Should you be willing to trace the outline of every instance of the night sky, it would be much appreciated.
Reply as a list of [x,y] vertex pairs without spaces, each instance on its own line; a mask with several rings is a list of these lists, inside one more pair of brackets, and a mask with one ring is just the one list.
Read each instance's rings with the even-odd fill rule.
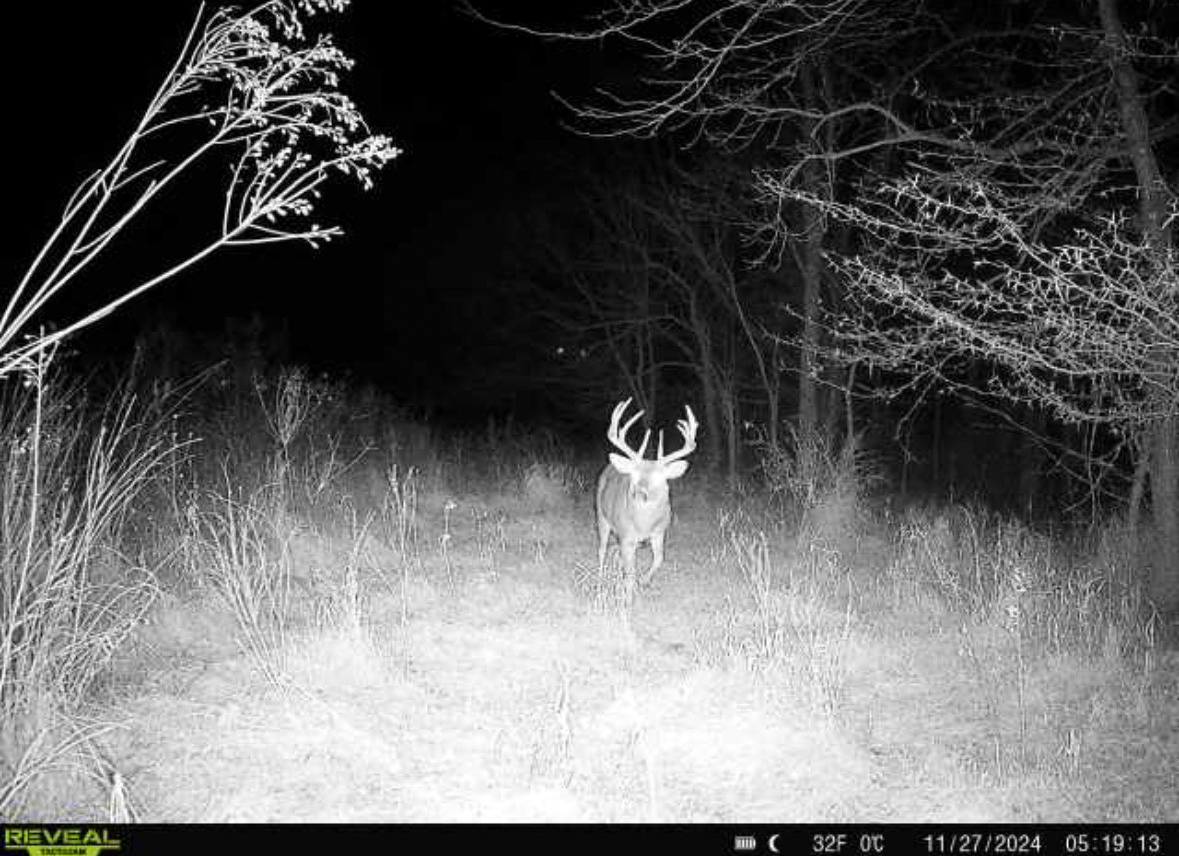
[[[121,352],[145,325],[215,333],[227,318],[259,313],[270,328],[286,330],[292,360],[374,382],[403,397],[442,399],[459,374],[507,355],[484,335],[489,281],[513,251],[503,225],[557,180],[567,160],[606,143],[582,140],[560,126],[566,114],[551,92],[588,92],[604,69],[600,48],[551,43],[494,29],[463,14],[449,0],[415,0],[395,3],[360,0],[341,16],[327,16],[338,41],[357,64],[341,88],[355,98],[373,129],[390,134],[405,153],[383,171],[373,192],[341,182],[326,200],[317,219],[339,223],[347,234],[318,250],[300,243],[223,250],[75,340],[84,356]],[[3,245],[9,282],[19,276],[48,233],[71,190],[86,173],[106,163],[135,121],[181,45],[197,4],[172,0],[154,4],[87,4],[22,6],[5,28],[24,51],[4,51],[10,210],[20,212]],[[210,202],[198,185],[189,197],[169,198],[136,223],[56,305],[63,313],[129,282],[136,271],[149,272],[173,258]],[[483,6],[494,15],[557,23],[520,0]]]

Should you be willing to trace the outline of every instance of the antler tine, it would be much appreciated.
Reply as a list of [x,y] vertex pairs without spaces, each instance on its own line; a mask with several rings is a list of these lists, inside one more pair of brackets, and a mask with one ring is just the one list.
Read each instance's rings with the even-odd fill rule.
[[658,435],[658,448],[657,459],[662,459],[664,455],[663,438],[663,431],[661,428]]
[[612,412],[610,423],[610,431],[615,433],[622,415],[630,404],[633,399],[629,398],[616,405]]
[[678,420],[677,426],[684,439],[684,444],[681,449],[666,455],[660,454],[659,462],[666,464],[686,456],[696,449],[696,436],[698,428],[696,417],[690,407],[686,405],[687,418]]
[[643,415],[644,411],[640,410],[633,416],[620,428],[619,423],[623,414],[633,399],[629,398],[617,405],[612,413],[610,427],[607,435],[614,435],[624,438],[636,421]]
[[629,458],[637,460],[643,457],[650,435],[650,429],[646,433],[640,447],[636,452],[626,441],[626,435],[634,424],[641,418],[645,411],[640,410],[629,419],[620,428],[619,423],[632,399],[628,398],[616,406],[612,414],[610,426],[607,433],[608,440]]
[[625,437],[631,428],[643,415],[645,411],[640,410],[630,418],[621,429],[621,436]]

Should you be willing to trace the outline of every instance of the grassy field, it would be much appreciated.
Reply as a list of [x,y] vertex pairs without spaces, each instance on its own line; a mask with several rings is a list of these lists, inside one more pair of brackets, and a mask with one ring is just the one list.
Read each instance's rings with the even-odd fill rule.
[[970,507],[908,507],[887,499],[863,457],[769,455],[765,478],[738,498],[722,494],[699,467],[675,484],[668,562],[628,616],[621,611],[618,554],[599,572],[590,493],[603,455],[582,461],[549,436],[491,427],[479,435],[444,437],[373,395],[290,371],[266,379],[215,376],[190,389],[128,383],[94,400],[57,382],[6,391],[0,428],[0,819],[188,821],[769,821],[1179,821],[1179,670],[1134,582],[1145,540],[1111,523],[1084,533],[1047,532]]

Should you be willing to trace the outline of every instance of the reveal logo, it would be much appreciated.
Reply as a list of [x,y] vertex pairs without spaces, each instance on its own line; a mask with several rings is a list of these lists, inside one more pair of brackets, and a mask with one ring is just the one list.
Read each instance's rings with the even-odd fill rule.
[[112,838],[108,829],[89,827],[15,827],[5,826],[3,830],[3,848],[6,853],[18,853],[22,851],[30,856],[99,856],[106,851],[118,852],[121,847],[120,840]]

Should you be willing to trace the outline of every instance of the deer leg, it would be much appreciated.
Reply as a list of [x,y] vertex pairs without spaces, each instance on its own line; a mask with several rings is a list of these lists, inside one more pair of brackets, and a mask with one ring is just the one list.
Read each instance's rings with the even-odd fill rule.
[[656,530],[651,535],[650,542],[652,553],[652,562],[650,567],[642,579],[641,583],[644,587],[649,584],[662,564],[664,556],[664,546],[665,530]]
[[634,601],[636,580],[636,557],[638,545],[637,540],[630,539],[620,540],[620,549],[622,554],[624,579],[624,602],[627,609],[631,609]]
[[598,550],[598,565],[599,575],[604,571],[605,565],[605,561],[611,530],[610,524],[605,517],[599,515],[597,520],[598,536],[599,543]]

